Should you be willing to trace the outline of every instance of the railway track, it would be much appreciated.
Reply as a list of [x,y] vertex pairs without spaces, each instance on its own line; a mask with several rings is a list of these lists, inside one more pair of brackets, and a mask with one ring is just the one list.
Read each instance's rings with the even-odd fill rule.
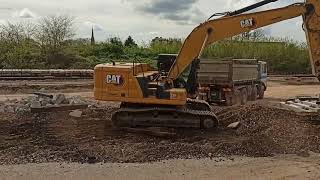
[[42,70],[34,69],[4,69],[0,70],[0,80],[48,80],[55,79],[53,80],[74,79],[92,79],[93,77],[93,70],[87,69],[83,70],[77,69],[64,70],[60,69],[46,69]]

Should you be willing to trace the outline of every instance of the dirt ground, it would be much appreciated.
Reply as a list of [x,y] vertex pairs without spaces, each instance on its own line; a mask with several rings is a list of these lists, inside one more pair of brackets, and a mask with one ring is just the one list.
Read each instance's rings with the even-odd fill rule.
[[[81,118],[71,118],[68,112],[57,112],[37,114],[25,113],[0,113],[0,178],[9,179],[62,179],[62,177],[66,179],[128,179],[128,177],[139,179],[194,179],[198,177],[202,179],[295,179],[307,178],[312,179],[319,179],[320,167],[320,116],[316,114],[299,114],[278,108],[279,99],[308,93],[310,95],[320,92],[320,88],[316,85],[296,86],[271,82],[265,100],[238,107],[213,107],[220,120],[220,127],[212,131],[208,131],[185,129],[165,129],[176,134],[175,138],[161,138],[124,132],[112,128],[110,118],[112,112],[118,108],[118,103],[100,103],[85,110]],[[88,85],[82,87],[82,81],[79,86],[70,91],[70,87],[63,85],[53,91],[55,93],[64,92],[68,95],[77,94],[92,100],[92,92],[88,91]],[[17,99],[24,97],[28,92],[41,90],[44,86],[40,85],[36,89],[22,88],[14,94],[15,90],[6,89],[6,94],[0,95],[0,99],[12,98]],[[227,129],[228,124],[240,121],[242,126],[235,130]],[[48,87],[44,92],[51,92]],[[116,164],[118,163],[132,163],[130,164]]]
[[302,95],[315,95],[320,94],[320,84],[298,85],[291,85],[286,83],[274,82],[268,82],[268,89],[266,92],[266,98],[286,99],[289,98]]
[[0,176],[4,177],[8,180],[15,179],[31,179],[35,180],[50,179],[69,179],[86,180],[90,179],[99,180],[111,179],[120,180],[124,180],[128,179],[135,180],[149,180],[164,179],[185,180],[204,179],[202,180],[223,179],[244,179],[248,180],[265,179],[312,179],[316,180],[320,178],[320,156],[315,154],[307,158],[304,158],[291,155],[283,155],[274,157],[260,158],[234,157],[232,160],[223,158],[206,159],[196,160],[173,160],[144,164],[112,164],[108,163],[102,164],[76,164],[78,163],[64,164],[53,163],[45,164],[31,164],[7,166],[0,166]]

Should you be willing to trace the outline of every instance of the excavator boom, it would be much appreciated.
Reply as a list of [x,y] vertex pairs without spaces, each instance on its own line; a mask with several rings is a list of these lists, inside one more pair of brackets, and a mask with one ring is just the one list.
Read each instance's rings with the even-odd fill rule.
[[315,74],[320,72],[320,50],[318,50],[320,45],[320,18],[317,13],[320,8],[320,2],[316,0],[307,0],[307,3],[298,3],[282,8],[252,13],[231,16],[234,14],[240,13],[245,10],[240,11],[236,11],[226,16],[214,20],[210,20],[196,27],[190,34],[185,41],[176,60],[172,66],[168,75],[168,78],[174,80],[178,78],[194,60],[197,60],[202,54],[205,47],[217,41],[243,33],[273,24],[300,16],[303,16],[305,31],[307,35],[310,48],[310,57]]

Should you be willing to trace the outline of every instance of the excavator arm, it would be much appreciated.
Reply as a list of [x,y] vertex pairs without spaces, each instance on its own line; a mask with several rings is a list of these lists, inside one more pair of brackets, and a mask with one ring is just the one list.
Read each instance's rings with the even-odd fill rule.
[[243,33],[273,24],[286,20],[301,16],[303,16],[304,24],[304,30],[305,30],[310,51],[310,56],[313,72],[315,75],[320,76],[320,4],[320,0],[306,0],[306,3],[298,3],[282,8],[246,14],[230,15],[225,16],[218,19],[206,21],[205,23],[201,24],[192,31],[185,41],[179,53],[168,74],[168,78],[174,80],[178,78],[187,68],[195,60],[199,59],[202,54],[205,47],[217,41]]

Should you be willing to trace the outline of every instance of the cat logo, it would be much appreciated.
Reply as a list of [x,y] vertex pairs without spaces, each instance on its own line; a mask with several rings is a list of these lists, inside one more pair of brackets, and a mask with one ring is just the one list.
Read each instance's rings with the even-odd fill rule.
[[253,18],[249,18],[251,19],[247,19],[240,21],[240,24],[243,29],[244,28],[253,27],[255,24],[255,22]]
[[124,78],[120,75],[107,75],[106,79],[106,83],[109,84],[118,85],[122,85],[124,82]]

